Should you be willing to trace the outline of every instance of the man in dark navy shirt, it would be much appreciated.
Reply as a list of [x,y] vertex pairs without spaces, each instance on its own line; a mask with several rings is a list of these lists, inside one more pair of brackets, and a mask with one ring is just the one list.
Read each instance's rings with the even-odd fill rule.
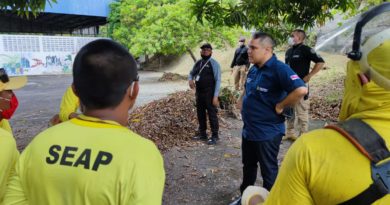
[[[196,101],[197,115],[199,124],[198,135],[193,138],[199,140],[208,140],[209,145],[215,145],[219,138],[218,133],[219,127],[217,113],[217,106],[219,105],[218,98],[220,88],[221,78],[221,71],[219,63],[211,57],[212,53],[212,46],[207,43],[201,46],[201,57],[203,58],[196,62],[189,74],[188,79],[190,88],[196,90]],[[211,131],[212,135],[209,141],[206,133],[207,125],[206,110],[210,123]]]
[[[308,46],[303,44],[306,37],[305,31],[297,29],[292,32],[289,42],[293,44],[291,48],[287,50],[285,57],[285,61],[302,80],[307,84],[308,84],[311,78],[322,69],[324,65],[324,61],[322,57],[315,52],[312,48]],[[295,129],[295,121],[297,121],[297,125],[299,133],[298,136],[308,131],[309,116],[310,102],[307,95],[294,106],[294,110],[295,116],[294,116],[287,120],[287,124],[286,139],[296,140]],[[314,67],[310,71],[310,67],[311,62],[315,63]]]
[[248,54],[250,63],[254,64],[250,69],[248,73],[243,95],[240,97],[238,107],[242,109],[242,116],[244,124],[242,135],[242,151],[243,173],[243,181],[240,187],[241,193],[250,185],[254,185],[256,180],[258,163],[260,164],[260,168],[263,179],[263,187],[270,191],[276,178],[278,171],[278,164],[277,157],[281,141],[285,131],[284,118],[282,114],[284,108],[291,106],[298,102],[307,92],[304,82],[294,73],[290,67],[277,59],[273,52],[275,43],[271,36],[265,33],[257,32],[253,34],[249,44]]

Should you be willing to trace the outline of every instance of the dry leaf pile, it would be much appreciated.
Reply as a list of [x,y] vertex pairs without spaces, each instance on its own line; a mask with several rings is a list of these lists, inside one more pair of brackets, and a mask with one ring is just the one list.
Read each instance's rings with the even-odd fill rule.
[[[144,106],[135,109],[129,116],[129,120],[128,120],[130,129],[144,137],[150,139],[156,143],[160,150],[165,151],[174,146],[187,146],[196,143],[190,138],[195,135],[195,133],[198,127],[197,116],[196,118],[195,96],[193,92],[189,91],[180,91],[167,96],[169,97],[154,101]],[[219,115],[219,119],[220,127],[226,127],[226,121]]]
[[345,78],[341,77],[340,78],[334,79],[324,85],[310,87],[310,113],[312,118],[321,120],[337,122],[338,120],[338,116],[340,111],[343,93],[344,87],[343,82]]
[[159,80],[160,81],[172,81],[187,80],[187,77],[176,73],[166,72],[164,72],[162,76]]
[[337,102],[328,102],[321,97],[316,96],[312,96],[310,99],[310,112],[311,118],[316,119],[320,119],[320,120],[336,122],[338,121],[338,117],[341,105],[341,99]]

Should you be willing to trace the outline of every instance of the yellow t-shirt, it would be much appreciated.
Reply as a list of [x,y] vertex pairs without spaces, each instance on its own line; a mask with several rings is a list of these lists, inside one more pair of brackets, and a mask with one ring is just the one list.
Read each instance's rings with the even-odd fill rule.
[[71,86],[69,86],[63,96],[62,99],[60,106],[60,109],[59,116],[62,122],[69,120],[69,115],[74,112],[76,112],[79,106],[79,99],[74,93]]
[[3,119],[1,120],[0,121],[0,128],[1,128],[7,131],[12,134],[12,129],[8,120],[7,119]]
[[[269,196],[266,201],[265,205],[305,205],[312,204],[321,205],[338,204],[346,201],[354,197],[367,188],[372,183],[370,161],[362,154],[345,138],[336,131],[329,129],[320,129],[305,134],[294,143],[288,152],[283,162],[278,176]],[[380,134],[385,141],[388,148],[390,143],[390,120],[364,120]],[[373,204],[377,205],[386,205],[390,204],[390,195],[387,195]]]
[[16,166],[16,176],[12,177],[9,188],[5,197],[5,204],[54,205],[90,205],[121,204],[154,205],[161,204],[165,177],[163,161],[161,154],[152,142],[132,132],[128,129],[112,121],[104,121],[82,115],[78,117],[57,125],[42,132],[31,142],[21,155]]
[[19,155],[19,153],[16,146],[16,143],[13,137],[8,131],[1,129],[0,130],[0,205],[3,200],[3,199],[8,181],[10,176],[14,173],[14,167]]

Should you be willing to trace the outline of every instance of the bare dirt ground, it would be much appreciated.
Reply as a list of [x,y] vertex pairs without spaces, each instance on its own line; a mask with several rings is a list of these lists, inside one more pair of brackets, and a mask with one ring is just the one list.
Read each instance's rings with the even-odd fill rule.
[[[230,118],[226,118],[230,125],[229,128],[223,128],[220,132],[220,142],[215,146],[210,146],[200,142],[196,146],[183,148],[174,148],[164,154],[166,174],[166,185],[163,200],[163,204],[168,205],[228,205],[239,193],[239,188],[242,178],[241,149],[241,139],[242,121]],[[281,163],[288,149],[292,145],[291,141],[282,141],[278,158],[279,164]],[[316,129],[324,126],[325,122],[316,120],[310,122],[310,129]],[[256,185],[261,186],[262,180],[258,171],[258,179]]]

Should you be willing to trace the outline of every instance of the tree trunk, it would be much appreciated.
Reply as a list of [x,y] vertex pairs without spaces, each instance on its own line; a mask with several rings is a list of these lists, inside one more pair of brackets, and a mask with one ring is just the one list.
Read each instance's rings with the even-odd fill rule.
[[191,49],[187,48],[187,50],[191,56],[195,63],[197,60]]
[[158,69],[160,70],[162,66],[162,57],[163,56],[159,55],[159,68]]
[[145,64],[148,64],[149,62],[149,55],[145,54]]

